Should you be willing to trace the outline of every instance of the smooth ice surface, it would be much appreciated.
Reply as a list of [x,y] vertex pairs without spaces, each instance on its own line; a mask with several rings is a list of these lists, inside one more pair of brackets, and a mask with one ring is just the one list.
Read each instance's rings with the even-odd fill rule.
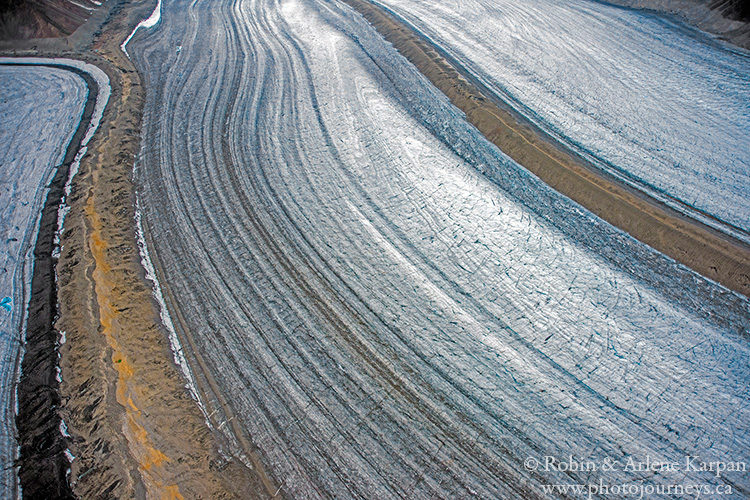
[[[575,455],[592,459],[678,459],[689,453],[708,459],[750,460],[748,301],[704,280],[607,225],[546,187],[481,137],[449,102],[353,11],[338,2],[312,0],[172,1],[164,2],[159,28],[136,36],[128,47],[147,88],[142,151],[135,173],[151,259],[179,335],[191,334],[189,362],[200,356],[278,485],[291,497],[435,498],[454,497],[511,498],[541,494],[541,483],[596,480],[600,475],[531,472],[522,466],[526,457]],[[748,475],[658,473],[647,479],[655,484],[695,482],[750,487]],[[631,481],[634,475],[617,471],[602,478],[612,482]],[[206,409],[211,415],[217,402],[207,394]]]
[[11,498],[16,487],[15,470],[11,463],[16,457],[14,391],[16,371],[20,353],[22,329],[30,288],[30,280],[33,263],[32,252],[36,241],[39,217],[47,192],[46,187],[64,156],[66,148],[80,121],[87,95],[86,83],[78,76],[66,70],[42,67],[0,65],[0,157],[0,295],[12,298],[11,311],[0,309],[0,410],[2,414],[0,437],[0,455],[2,462],[0,496]]
[[511,0],[380,0],[435,43],[496,94],[509,99],[518,110],[606,170],[708,223],[713,222],[696,211],[701,211],[739,229],[723,226],[725,230],[750,242],[750,53],[717,43],[701,33],[650,14],[585,0],[558,1],[550,0],[515,1]]

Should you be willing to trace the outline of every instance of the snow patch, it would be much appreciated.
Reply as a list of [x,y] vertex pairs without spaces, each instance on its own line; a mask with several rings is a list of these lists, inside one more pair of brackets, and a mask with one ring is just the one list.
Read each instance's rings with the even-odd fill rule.
[[193,376],[183,352],[182,346],[178,337],[171,317],[168,310],[148,249],[145,238],[142,221],[142,213],[140,207],[140,201],[136,194],[136,207],[135,216],[137,243],[141,258],[141,263],[146,273],[146,277],[152,284],[152,293],[158,304],[160,309],[160,317],[164,326],[167,330],[171,349],[173,353],[175,365],[178,365],[187,381],[186,387],[205,415],[207,415],[206,410],[199,396]]
[[157,4],[154,10],[150,16],[146,19],[140,22],[134,29],[131,33],[121,45],[121,49],[126,56],[130,58],[128,53],[126,47],[129,42],[135,34],[140,28],[150,28],[156,25],[160,21],[161,17],[161,9],[162,1],[158,0]]
[[59,427],[60,429],[61,435],[67,438],[70,438],[71,436],[69,433],[67,426],[64,420],[62,419],[61,418]]

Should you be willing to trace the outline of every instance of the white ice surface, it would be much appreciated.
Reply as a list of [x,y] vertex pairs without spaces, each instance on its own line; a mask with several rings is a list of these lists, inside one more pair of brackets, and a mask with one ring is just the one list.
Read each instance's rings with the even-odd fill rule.
[[21,329],[28,299],[31,272],[33,264],[32,253],[36,240],[39,216],[47,193],[46,187],[54,172],[54,168],[62,161],[67,146],[78,125],[87,95],[87,89],[81,77],[61,69],[4,66],[0,64],[0,86],[3,90],[0,99],[0,167],[0,295],[13,298],[12,313],[0,309],[0,390],[2,394],[2,433],[0,449],[3,464],[0,489],[4,497],[15,488],[15,468],[9,467],[16,453],[13,397],[17,364],[21,346]]
[[139,29],[144,28],[150,28],[156,25],[160,21],[161,15],[161,10],[162,0],[158,0],[156,6],[154,10],[149,17],[141,21],[133,30],[130,34],[121,45],[121,49],[126,56],[129,57],[127,50],[127,46],[130,41]]
[[[133,41],[130,52],[147,88],[142,153],[136,174],[143,217],[170,301],[203,361],[285,495],[293,497],[455,497],[514,498],[519,488],[538,492],[543,481],[572,478],[562,473],[534,474],[523,469],[523,458],[533,455],[668,459],[694,452],[707,459],[736,457],[750,462],[748,302],[669,261],[551,191],[484,140],[442,96],[358,16],[338,2],[307,0],[174,1],[165,2],[160,27]],[[652,483],[686,482],[684,475],[656,474]],[[693,474],[687,480],[724,484],[709,474]],[[634,479],[621,471],[605,478],[614,482]],[[748,489],[746,475],[730,479]]]
[[508,96],[516,109],[608,171],[673,205],[711,224],[701,211],[741,230],[737,231],[725,225],[721,228],[748,241],[750,226],[750,53],[719,44],[699,32],[649,14],[586,0],[557,1],[553,0],[514,1],[510,0],[381,0],[382,4],[392,9],[448,53],[468,71],[499,96]]
[[[0,57],[0,62],[23,66],[0,65],[0,86],[4,92],[0,98],[0,143],[8,145],[5,156],[0,156],[0,184],[3,190],[0,199],[3,216],[0,220],[0,230],[10,235],[2,239],[3,270],[0,276],[0,285],[13,293],[13,312],[9,314],[0,309],[0,323],[3,333],[0,339],[0,381],[2,393],[2,440],[0,448],[3,464],[1,492],[3,497],[10,497],[17,486],[15,469],[5,467],[18,455],[15,432],[17,365],[21,351],[21,335],[24,327],[33,262],[33,248],[37,238],[39,216],[47,193],[46,186],[52,178],[78,125],[88,93],[85,83],[78,75],[64,69],[35,66],[41,64],[54,64],[72,67],[87,72],[98,84],[98,95],[88,128],[81,142],[81,147],[71,165],[58,215],[58,243],[66,212],[65,199],[70,193],[71,184],[88,144],[99,125],[111,91],[107,75],[96,66],[81,61],[64,58],[18,58]],[[65,333],[61,331],[60,344],[65,343]],[[22,240],[15,233],[25,235]]]

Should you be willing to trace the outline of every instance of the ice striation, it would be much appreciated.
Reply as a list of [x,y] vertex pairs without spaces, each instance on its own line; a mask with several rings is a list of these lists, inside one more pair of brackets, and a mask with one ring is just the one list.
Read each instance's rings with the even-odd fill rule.
[[[640,244],[548,188],[480,136],[451,104],[357,14],[340,2],[320,0],[226,0],[222,2],[165,0],[157,29],[138,32],[127,46],[147,89],[142,148],[136,176],[143,233],[164,300],[209,415],[217,410],[216,389],[225,397],[253,450],[257,452],[284,494],[297,498],[341,497],[416,498],[480,496],[486,498],[543,497],[542,484],[599,480],[598,474],[528,470],[525,458],[573,455],[591,460],[682,459],[687,453],[708,460],[750,460],[748,302]],[[648,477],[653,484],[694,482],[733,487],[739,496],[750,491],[748,475],[665,472]],[[632,482],[633,475],[617,470],[602,478],[611,482]]]
[[750,53],[719,42],[698,31],[657,15],[587,0],[564,2],[537,0],[525,2],[477,0],[441,1],[383,0],[379,2],[433,42],[465,70],[515,109],[607,172],[679,210],[748,242],[750,237]]

